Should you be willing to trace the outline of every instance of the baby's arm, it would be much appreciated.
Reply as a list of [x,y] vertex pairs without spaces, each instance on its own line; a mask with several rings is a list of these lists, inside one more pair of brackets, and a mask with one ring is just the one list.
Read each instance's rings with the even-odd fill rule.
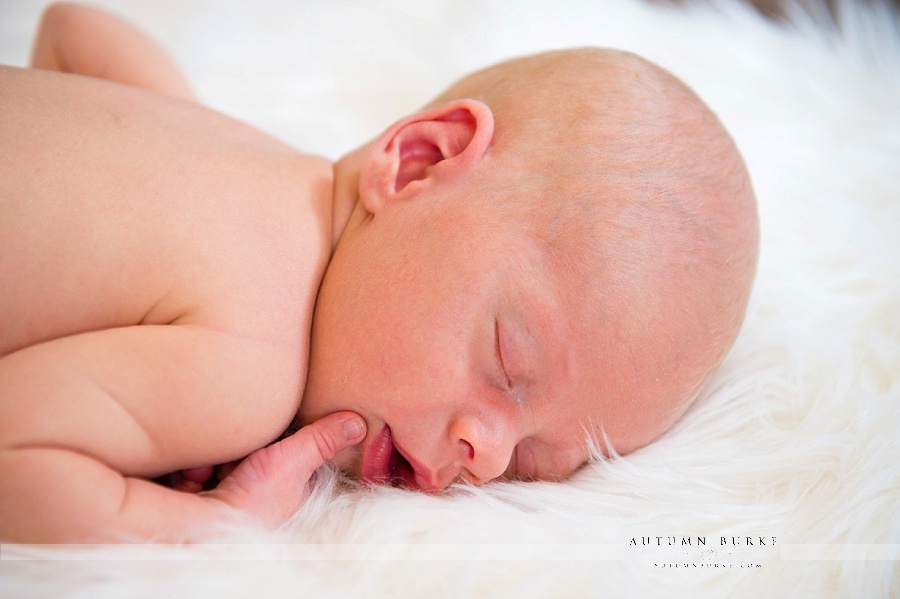
[[54,4],[45,11],[37,35],[31,58],[31,67],[73,73],[115,81],[190,100],[195,99],[189,85],[176,66],[160,46],[135,27],[99,10],[72,4]]
[[198,460],[214,459],[232,445],[239,452],[266,418],[267,392],[254,374],[266,379],[265,364],[271,358],[252,347],[233,345],[218,332],[187,326],[168,325],[119,328],[76,335],[32,346],[0,358],[0,540],[26,542],[70,542],[140,540],[188,541],[192,530],[222,521],[235,509],[275,527],[284,521],[305,498],[308,481],[314,470],[338,451],[361,440],[365,433],[360,418],[348,412],[326,417],[282,441],[253,453],[213,491],[196,495],[180,493],[141,478],[169,470],[192,454],[199,454]]

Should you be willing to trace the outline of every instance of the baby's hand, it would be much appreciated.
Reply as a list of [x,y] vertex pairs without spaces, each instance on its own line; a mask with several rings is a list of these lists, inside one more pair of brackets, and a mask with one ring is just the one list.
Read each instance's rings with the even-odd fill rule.
[[176,490],[184,492],[195,493],[211,489],[233,472],[236,467],[240,464],[241,460],[237,460],[215,466],[208,466],[186,469],[168,475],[168,480],[160,481]]
[[[218,500],[232,507],[249,514],[270,525],[277,526],[286,521],[306,499],[309,491],[308,484],[316,469],[335,456],[338,452],[363,440],[366,430],[364,420],[353,412],[338,412],[327,416],[302,428],[287,438],[254,452],[246,458],[212,490],[203,492],[204,496]],[[204,482],[212,476],[212,467],[181,472],[206,476]]]

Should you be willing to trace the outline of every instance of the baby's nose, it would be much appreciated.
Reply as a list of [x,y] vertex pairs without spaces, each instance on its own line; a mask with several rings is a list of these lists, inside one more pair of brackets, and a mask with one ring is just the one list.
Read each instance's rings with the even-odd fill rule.
[[501,476],[507,471],[513,452],[518,441],[512,423],[501,418],[491,419],[491,423],[486,423],[476,418],[460,418],[454,424],[453,430],[461,469],[461,474],[474,484],[482,484]]
[[444,466],[432,469],[424,467],[416,470],[414,478],[416,488],[427,493],[437,493],[454,483],[463,481],[478,485],[485,483],[504,474],[509,461],[508,456],[502,467],[498,466],[502,459],[494,460],[485,452],[476,456],[476,450],[470,442],[457,438],[455,450],[449,460],[444,461]]

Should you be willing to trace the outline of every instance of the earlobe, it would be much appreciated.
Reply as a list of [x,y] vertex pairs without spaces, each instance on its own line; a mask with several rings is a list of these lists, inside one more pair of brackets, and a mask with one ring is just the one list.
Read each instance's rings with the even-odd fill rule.
[[374,213],[387,202],[414,197],[431,182],[463,175],[484,156],[491,143],[494,130],[493,114],[486,105],[475,100],[463,99],[406,118],[396,123],[376,140],[365,159],[360,172],[360,198],[369,212]]

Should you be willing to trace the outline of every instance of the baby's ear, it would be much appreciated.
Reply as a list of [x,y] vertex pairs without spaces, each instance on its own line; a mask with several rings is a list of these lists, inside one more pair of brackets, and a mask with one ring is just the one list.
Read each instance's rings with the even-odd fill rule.
[[484,103],[464,98],[406,118],[394,124],[377,139],[366,156],[360,172],[360,198],[369,212],[374,213],[387,202],[412,198],[432,183],[439,180],[447,180],[463,175],[482,158],[490,145],[494,130],[493,114]]

